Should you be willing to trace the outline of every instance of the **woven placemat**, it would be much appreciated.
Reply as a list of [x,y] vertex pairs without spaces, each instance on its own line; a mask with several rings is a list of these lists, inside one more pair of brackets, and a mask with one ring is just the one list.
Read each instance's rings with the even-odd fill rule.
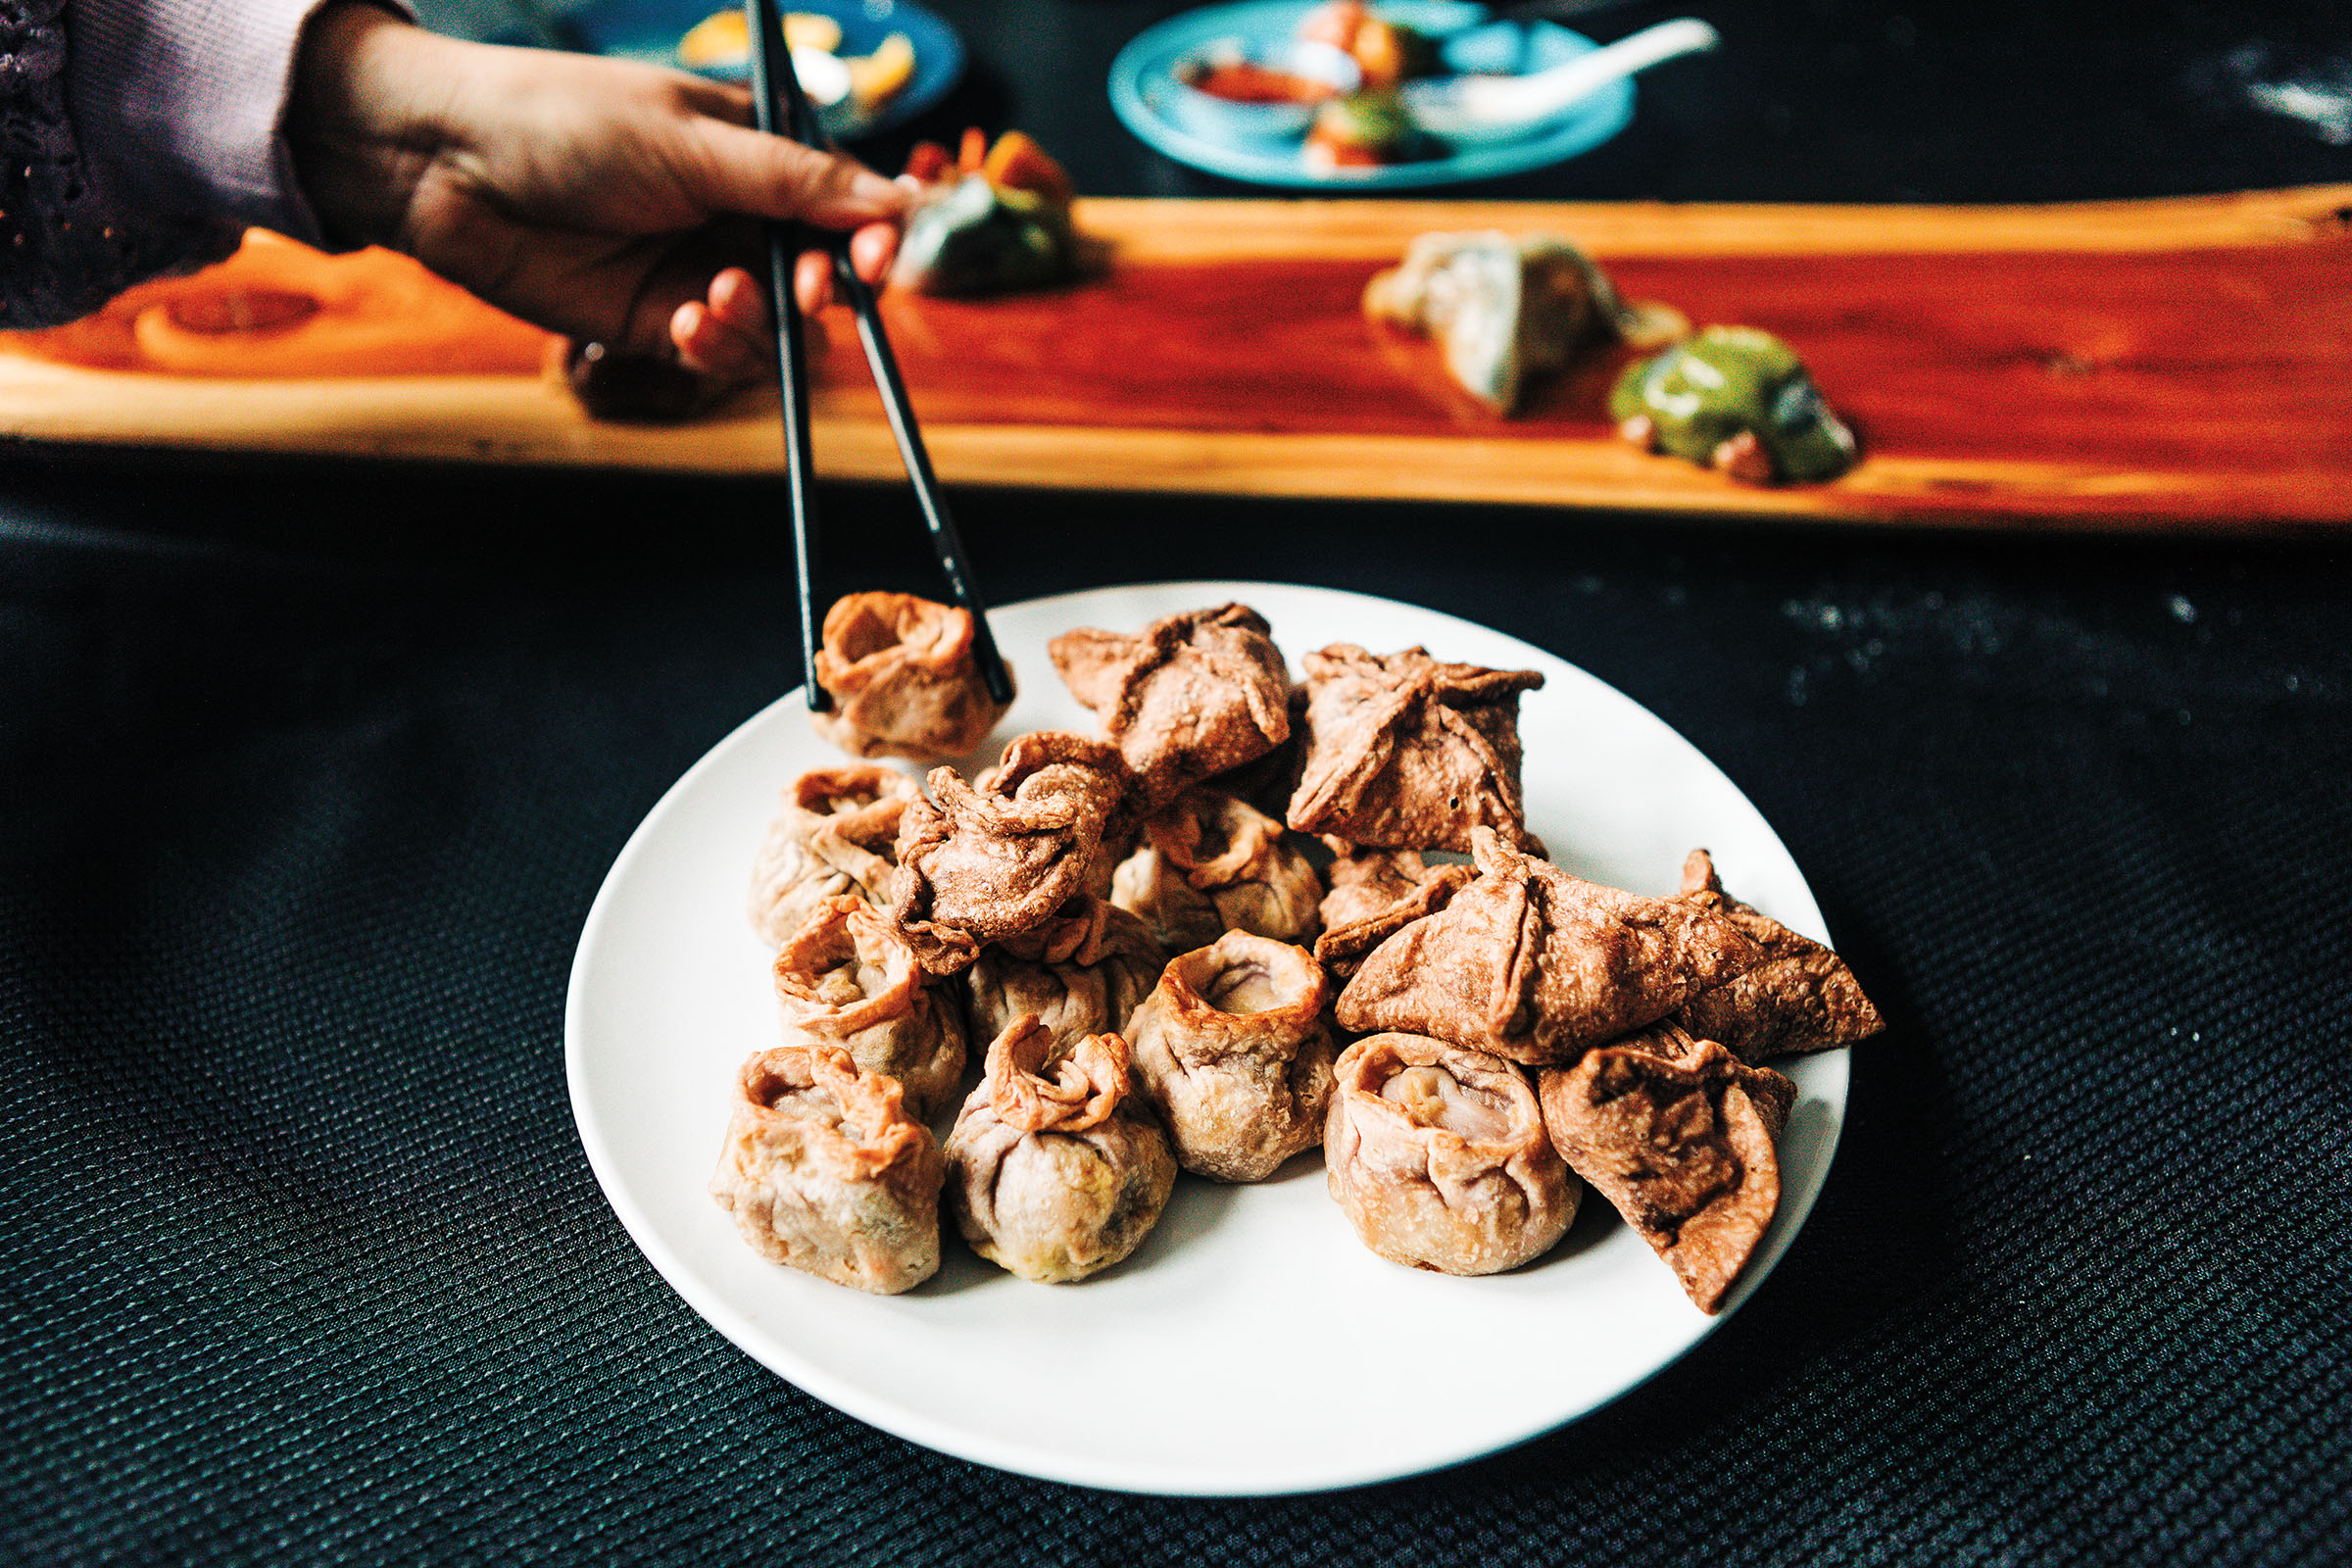
[[[120,479],[79,472],[0,483],[0,1308],[13,1374],[0,1387],[0,1558],[12,1561],[492,1561],[1304,1564],[2339,1562],[2352,1555],[2352,572],[2313,551],[1771,534],[1508,514],[975,498],[964,520],[998,598],[1202,572],[1291,578],[1411,598],[1541,643],[1629,691],[1717,759],[1784,834],[1892,1030],[1857,1056],[1845,1142],[1813,1220],[1771,1283],[1729,1327],[1618,1405],[1514,1451],[1439,1475],[1343,1494],[1213,1503],[1093,1494],[942,1458],[830,1411],[725,1345],[654,1275],[606,1207],[571,1130],[561,1054],[563,994],[578,926],[612,856],[679,770],[797,676],[772,498],[752,488],[404,473]],[[835,586],[927,585],[903,501],[857,490],[832,495]],[[1489,1346],[1468,1311],[1458,1342],[1397,1346],[1411,1376],[1581,1351],[1574,1343]],[[1072,1422],[1117,1418],[1073,1389]]]

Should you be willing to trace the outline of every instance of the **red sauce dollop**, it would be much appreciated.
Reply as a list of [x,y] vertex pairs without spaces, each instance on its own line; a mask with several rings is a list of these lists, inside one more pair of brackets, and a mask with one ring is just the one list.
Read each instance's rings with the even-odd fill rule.
[[1244,61],[1228,61],[1197,71],[1187,78],[1189,85],[1208,95],[1239,103],[1320,103],[1336,95],[1331,84],[1294,74],[1274,70]]

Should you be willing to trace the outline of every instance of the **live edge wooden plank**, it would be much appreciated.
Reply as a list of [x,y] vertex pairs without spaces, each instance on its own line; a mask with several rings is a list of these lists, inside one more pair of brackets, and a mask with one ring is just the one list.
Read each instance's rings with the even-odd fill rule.
[[[1453,203],[1086,201],[1080,221],[1115,245],[1118,265],[1102,290],[983,305],[895,299],[893,324],[941,474],[954,483],[1325,497],[1389,497],[1922,522],[2176,528],[2352,523],[2352,186],[2174,200],[2019,208],[1864,208]],[[1633,293],[1675,300],[1700,319],[1752,318],[1794,338],[1864,429],[1868,461],[1836,485],[1755,489],[1623,447],[1596,414],[1602,367],[1569,382],[1521,421],[1487,420],[1446,400],[1422,350],[1370,334],[1351,311],[1361,280],[1422,231],[1449,226],[1566,231],[1604,261]],[[782,464],[771,400],[751,396],[693,425],[662,428],[592,422],[547,374],[372,375],[271,379],[95,369],[0,346],[0,432],[40,440],[724,472],[772,472]],[[896,479],[899,460],[845,330],[838,329],[816,404],[818,466],[833,478]]]

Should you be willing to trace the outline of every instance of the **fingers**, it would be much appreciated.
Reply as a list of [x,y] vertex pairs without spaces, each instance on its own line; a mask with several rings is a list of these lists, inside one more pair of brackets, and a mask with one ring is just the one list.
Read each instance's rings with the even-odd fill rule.
[[756,124],[754,102],[750,89],[742,84],[717,81],[702,76],[688,75],[677,85],[680,98],[692,112],[741,126]]
[[798,220],[840,230],[902,220],[910,200],[906,190],[853,160],[715,119],[700,118],[692,122],[698,167],[688,172],[700,198],[713,209],[775,219]]
[[670,337],[682,362],[697,371],[728,381],[747,380],[764,371],[773,355],[771,319],[761,291],[748,270],[731,267],[712,278],[704,300],[683,302],[670,318]]
[[872,223],[858,229],[850,238],[849,253],[853,267],[858,276],[869,283],[880,284],[886,277],[895,260],[901,236],[899,228],[891,223]]
[[820,312],[833,301],[833,270],[830,256],[824,252],[811,251],[803,254],[797,260],[794,276],[794,292],[802,310],[809,315]]

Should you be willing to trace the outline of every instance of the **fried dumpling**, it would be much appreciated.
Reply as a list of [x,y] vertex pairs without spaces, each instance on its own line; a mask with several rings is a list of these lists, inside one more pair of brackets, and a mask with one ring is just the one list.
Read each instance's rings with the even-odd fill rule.
[[749,906],[751,925],[771,947],[780,945],[823,900],[852,894],[885,909],[891,906],[896,869],[895,843],[905,807],[919,794],[914,781],[888,767],[852,763],[805,772],[784,794],[784,811],[770,826],[754,861]]
[[1202,787],[1189,792],[1145,821],[1146,844],[1115,867],[1112,902],[1140,916],[1170,951],[1182,952],[1212,943],[1227,930],[1244,930],[1281,942],[1303,943],[1313,938],[1319,924],[1320,881],[1305,855],[1284,842],[1282,824],[1231,795]]
[[951,1172],[949,1200],[962,1234],[977,1252],[1021,1277],[1048,1284],[1080,1281],[1127,1257],[1155,1224],[1172,1190],[1177,1168],[1163,1133],[1132,1083],[1126,1043],[1116,1034],[1090,1035],[1062,1052],[1038,1018],[1025,1016],[1014,1021],[988,1049],[986,1078],[967,1101],[945,1147]]
[[1574,246],[1552,235],[1512,236],[1496,231],[1423,234],[1413,239],[1399,267],[1378,273],[1366,288],[1362,305],[1368,318],[1437,338],[1452,378],[1482,403],[1501,415],[1515,410],[1530,379],[1564,367],[1586,344],[1615,340],[1623,308],[1604,274]]
[[970,1039],[991,1041],[1023,1014],[1037,1015],[1058,1047],[1070,1047],[1091,1034],[1125,1034],[1132,1012],[1157,982],[1168,956],[1141,919],[1099,901],[1084,901],[1087,923],[1078,929],[1076,946],[1057,942],[1029,957],[1015,956],[1016,943],[985,949],[964,976]]
[[1351,850],[1336,858],[1328,872],[1332,888],[1319,906],[1324,929],[1315,946],[1315,957],[1341,982],[1352,977],[1366,955],[1406,925],[1444,906],[1476,874],[1470,866],[1457,863],[1429,864],[1417,851]]
[[1244,605],[1228,605],[1160,617],[1133,636],[1085,627],[1055,638],[1049,647],[1054,665],[1075,698],[1099,716],[1138,779],[1147,808],[1155,808],[1195,783],[1256,760],[1282,744],[1290,734],[1288,671],[1263,618]]
[[1236,929],[1209,945],[1174,958],[1134,1016],[1129,1031],[1134,1067],[1167,1128],[1181,1167],[1225,1182],[1262,1181],[1289,1157],[1320,1144],[1333,1079],[1334,1047],[1324,1016],[1330,982],[1306,950]]
[[1684,899],[1651,899],[1577,879],[1550,863],[1511,849],[1491,831],[1480,829],[1471,847],[1479,873],[1440,910],[1406,925],[1369,954],[1343,992],[1336,1009],[1340,1024],[1353,1030],[1397,1029],[1436,1036],[1531,1064],[1565,1064],[1586,1049],[1661,1019],[1701,992],[1757,965],[1762,948],[1725,914]]
[[888,1076],[904,1085],[907,1108],[917,1120],[927,1122],[953,1103],[965,1059],[965,1039],[959,1009],[950,995],[926,986],[911,950],[886,917],[860,898],[844,896],[823,901],[783,945],[772,970],[787,1037],[808,1045],[839,1044],[862,1071]]
[[893,917],[928,973],[956,973],[969,964],[983,946],[1037,929],[1079,895],[1107,890],[1110,871],[1103,834],[1123,809],[1128,777],[1116,752],[1104,744],[1067,732],[1036,732],[1015,738],[1000,764],[969,785],[953,768],[934,769],[929,778],[933,799],[909,802],[901,824]]
[[1535,1094],[1516,1066],[1491,1054],[1409,1034],[1382,1033],[1355,1042],[1339,1056],[1324,1141],[1329,1190],[1367,1248],[1394,1262],[1457,1275],[1493,1274],[1524,1264],[1555,1246],[1575,1216],[1581,1190],[1545,1135]]
[[1706,850],[1697,848],[1687,858],[1682,897],[1725,915],[1757,943],[1764,956],[1758,964],[1690,998],[1674,1015],[1674,1021],[1698,1039],[1713,1040],[1749,1063],[1783,1054],[1813,1052],[1848,1045],[1879,1033],[1884,1022],[1844,961],[1834,952],[1726,894]]
[[1515,845],[1525,841],[1518,713],[1519,695],[1544,684],[1540,671],[1507,671],[1435,661],[1419,646],[1384,657],[1342,643],[1308,655],[1307,750],[1302,773],[1287,812],[1290,827],[1365,847],[1467,851],[1473,829],[1489,827]]
[[746,1242],[769,1259],[876,1295],[905,1292],[931,1276],[940,1262],[939,1203],[947,1164],[931,1132],[906,1112],[897,1081],[860,1070],[840,1046],[787,1044],[747,1060],[738,1077],[731,1121],[710,1192],[732,1214]]
[[857,757],[902,756],[925,763],[966,756],[980,745],[1009,706],[990,698],[974,652],[975,624],[970,612],[906,594],[870,592],[846,595],[825,614],[814,678],[833,700],[831,710],[809,715],[820,737]]
[[1721,1046],[1668,1025],[1622,1043],[1590,1051],[1575,1066],[1541,1073],[1541,1102],[1550,1137],[1565,1162],[1609,1200],[1672,1268],[1689,1296],[1704,1312],[1715,1313],[1769,1225],[1781,1197],[1776,1144],[1795,1096],[1794,1084],[1771,1069],[1748,1067]]
[[1282,744],[1249,762],[1214,776],[1206,785],[1237,797],[1278,821],[1284,816],[1303,766],[1307,687],[1301,682],[1290,686],[1285,705],[1289,735]]

